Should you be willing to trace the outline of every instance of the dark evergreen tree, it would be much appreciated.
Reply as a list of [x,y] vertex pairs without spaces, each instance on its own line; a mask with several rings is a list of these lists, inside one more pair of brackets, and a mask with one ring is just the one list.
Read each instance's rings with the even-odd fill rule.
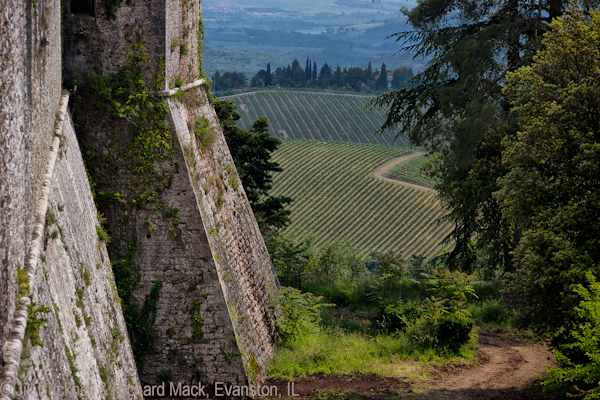
[[395,89],[401,89],[409,79],[413,77],[412,69],[408,67],[400,67],[393,70],[393,74],[392,87]]
[[285,69],[281,67],[277,67],[277,68],[274,74],[274,78],[277,85],[282,86],[280,87],[284,86],[285,80]]
[[299,67],[294,70],[293,69],[293,74],[292,78],[294,86],[298,87],[299,86],[304,86],[306,82],[305,77],[305,71],[300,67]]
[[310,59],[307,57],[305,69],[305,81],[309,81],[311,79],[312,73],[311,69],[312,65]]
[[343,74],[341,68],[338,64],[334,73],[331,79],[331,85],[335,87],[339,87],[343,86],[344,79],[343,78]]
[[387,117],[382,129],[397,129],[398,134],[406,135],[414,145],[427,145],[435,157],[429,173],[437,180],[436,190],[449,211],[447,217],[454,225],[450,238],[455,244],[448,260],[451,266],[471,270],[474,266],[476,249],[484,251],[487,256],[485,265],[503,265],[506,270],[512,271],[512,250],[520,238],[523,226],[509,224],[502,218],[498,203],[492,194],[498,190],[497,180],[507,172],[501,161],[504,137],[516,135],[516,127],[510,113],[510,106],[501,92],[506,72],[531,63],[533,52],[539,48],[542,34],[548,30],[548,22],[561,13],[567,1],[545,0],[533,3],[515,0],[495,0],[474,3],[470,0],[455,0],[443,2],[436,0],[421,0],[413,10],[403,10],[414,30],[397,34],[397,39],[408,45],[403,49],[419,56],[429,56],[429,61],[425,70],[413,77],[410,87],[384,94],[375,99],[371,105],[388,109]]
[[242,88],[246,87],[247,81],[245,75],[241,72],[237,72],[227,72],[222,75],[219,81],[219,90],[225,90]]
[[376,82],[376,88],[379,89],[384,89],[384,90],[388,88],[388,84],[387,71],[385,63],[382,63],[382,64],[379,77]]
[[265,86],[272,86],[272,76],[270,63],[267,64],[267,69],[265,74],[264,83]]
[[266,71],[262,68],[260,71],[251,78],[250,87],[261,87],[265,86],[266,75]]
[[292,72],[299,68],[300,68],[300,64],[298,60],[296,59],[294,59],[291,65],[291,68]]
[[322,67],[319,73],[318,80],[318,84],[323,88],[329,87],[330,86],[331,76],[331,69],[330,67],[326,62]]
[[311,80],[314,85],[317,81],[317,65],[316,61],[313,61],[312,73]]

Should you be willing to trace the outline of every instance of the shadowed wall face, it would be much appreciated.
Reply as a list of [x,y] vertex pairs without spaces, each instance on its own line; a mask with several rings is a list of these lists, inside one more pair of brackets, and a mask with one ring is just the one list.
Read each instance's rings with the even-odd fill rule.
[[[100,211],[107,217],[112,239],[109,249],[113,265],[120,269],[116,274],[120,292],[127,285],[127,293],[123,295],[127,319],[140,321],[144,328],[129,331],[142,382],[156,384],[168,379],[175,382],[218,381],[241,383],[247,379],[260,380],[266,376],[266,365],[272,355],[276,334],[272,304],[278,285],[268,254],[215,115],[204,88],[195,88],[164,100],[153,96],[151,109],[167,107],[168,115],[148,116],[149,125],[164,120],[158,153],[162,152],[161,161],[141,173],[125,160],[133,152],[131,144],[140,134],[135,120],[116,118],[112,109],[96,107],[97,93],[79,101],[73,108],[83,154],[90,154],[87,165],[96,186]],[[96,65],[99,72],[114,74],[130,63],[132,50],[144,48],[148,57],[142,63],[147,84],[154,90],[178,87],[195,81],[201,76],[198,40],[202,37],[200,2],[191,0],[136,1],[132,6],[119,9],[115,23],[111,24],[99,17],[88,25],[89,34],[77,36],[72,32],[83,32],[81,23],[75,15],[70,19],[67,69],[72,76],[77,76],[76,68],[89,69]],[[132,204],[129,188],[138,187],[143,180],[146,192]],[[81,96],[91,92],[84,83]],[[112,43],[108,48],[97,48],[106,43]],[[151,175],[157,177],[154,181],[146,179]]]
[[[155,383],[167,378],[175,381],[238,382],[262,380],[276,339],[275,320],[271,305],[278,287],[269,257],[212,107],[203,88],[197,88],[166,101],[152,93],[149,124],[164,125],[160,151],[169,155],[142,172],[161,179],[160,185],[151,184],[143,202],[124,207],[119,196],[138,176],[129,141],[139,135],[134,120],[117,118],[113,109],[98,106],[86,76],[88,71],[114,76],[138,55],[143,54],[143,76],[150,91],[191,83],[201,76],[198,50],[202,32],[199,1],[142,0],[118,9],[115,22],[110,23],[96,1],[74,0],[66,4],[61,27],[61,4],[59,0],[38,0],[32,3],[0,0],[0,8],[12,11],[2,14],[0,113],[7,135],[0,135],[0,311],[0,340],[5,339],[15,311],[17,273],[25,258],[32,231],[33,217],[49,152],[59,152],[53,176],[40,259],[29,285],[34,308],[27,337],[21,363],[25,383],[30,378],[88,388],[91,399],[103,397],[103,387],[116,391],[117,397],[140,394],[140,387],[124,322],[133,310],[150,321],[146,338],[130,330],[134,351],[145,345],[138,363],[144,381]],[[69,88],[79,87],[70,104],[75,124],[68,115],[60,149],[51,149],[62,82]],[[124,259],[132,280],[128,290],[121,274]],[[92,191],[107,221],[104,225],[92,198]],[[208,142],[200,138],[200,132],[210,132]],[[108,237],[104,229],[113,237],[107,252]]]

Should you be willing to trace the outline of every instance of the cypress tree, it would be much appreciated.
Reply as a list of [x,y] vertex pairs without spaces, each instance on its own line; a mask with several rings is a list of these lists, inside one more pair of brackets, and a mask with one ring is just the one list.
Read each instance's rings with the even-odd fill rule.
[[212,87],[213,91],[215,91],[219,90],[219,86],[221,78],[221,76],[218,70],[217,70],[213,76],[213,83]]
[[270,63],[268,63],[264,81],[265,87],[267,86],[271,86],[272,84],[272,76]]
[[376,83],[376,87],[379,89],[387,89],[388,87],[387,70],[385,64],[386,63],[382,63],[380,74],[380,75]]
[[311,63],[309,58],[307,57],[305,69],[305,80],[310,80],[312,75],[311,70]]

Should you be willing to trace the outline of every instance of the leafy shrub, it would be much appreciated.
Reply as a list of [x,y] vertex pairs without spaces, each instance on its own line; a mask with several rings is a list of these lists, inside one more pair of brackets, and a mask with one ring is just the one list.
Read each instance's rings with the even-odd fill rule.
[[474,291],[479,301],[484,301],[496,299],[500,298],[501,294],[502,284],[501,278],[492,277],[483,281],[475,282],[473,285]]
[[[578,363],[566,354],[555,350],[558,362],[563,366],[559,368],[548,367],[549,376],[543,378],[542,384],[547,386],[565,383],[572,383],[577,394],[571,396],[585,396],[584,399],[600,399],[600,286],[592,272],[588,271],[585,276],[590,286],[589,290],[579,283],[573,290],[583,298],[575,309],[578,315],[584,322],[580,324],[571,332],[574,342],[561,346],[566,350],[580,350],[588,359],[588,363]],[[580,386],[587,388],[583,390]]]
[[506,322],[510,319],[510,314],[506,307],[496,300],[490,300],[484,302],[480,305],[471,308],[473,317],[476,321],[486,324],[494,323],[501,324]]
[[457,352],[473,338],[472,329],[475,323],[467,311],[463,310],[455,312],[447,312],[441,308],[440,303],[430,303],[428,309],[411,325],[407,329],[407,333],[413,345],[420,348],[445,348],[453,352]]
[[405,329],[416,322],[423,312],[422,306],[416,302],[409,301],[407,302],[399,302],[386,305],[380,317],[376,321],[378,327],[389,332],[394,332]]
[[466,315],[462,313],[450,313],[443,316],[435,325],[435,331],[438,342],[442,347],[448,347],[452,348],[467,343],[470,338],[470,334],[474,325],[474,321]]
[[377,260],[379,274],[375,279],[375,284],[374,295],[377,299],[381,307],[384,308],[389,304],[394,304],[401,300],[403,294],[402,290],[409,287],[411,283],[416,283],[416,281],[410,278],[411,271],[409,269],[409,263],[405,262],[400,256],[393,253],[386,253],[375,256]]
[[476,297],[473,287],[474,276],[447,269],[439,268],[432,270],[430,274],[422,274],[428,278],[426,282],[428,291],[433,292],[432,296],[424,302],[422,312],[415,322],[407,327],[407,333],[414,345],[421,347],[438,347],[445,348],[453,352],[457,352],[475,336],[471,333],[475,322],[465,307],[468,297]]
[[312,332],[319,331],[318,322],[322,308],[329,305],[322,302],[323,297],[315,297],[311,292],[302,293],[300,290],[289,287],[284,287],[279,291],[278,302],[278,307],[281,312],[277,321],[277,327],[281,343],[284,345],[297,339],[301,336]]
[[429,291],[434,293],[442,302],[444,309],[454,312],[464,307],[469,297],[478,298],[472,285],[475,283],[474,276],[458,271],[450,271],[449,269],[439,268],[432,270],[430,274],[424,274],[428,279],[426,283]]

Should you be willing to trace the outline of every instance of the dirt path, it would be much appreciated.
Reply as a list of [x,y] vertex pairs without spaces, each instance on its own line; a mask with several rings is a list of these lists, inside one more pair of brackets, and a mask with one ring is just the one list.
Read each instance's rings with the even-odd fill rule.
[[[517,341],[498,334],[483,330],[479,334],[478,358],[468,365],[450,365],[428,369],[428,378],[422,381],[410,381],[406,379],[382,377],[374,375],[332,376],[314,376],[301,379],[294,383],[294,392],[300,395],[297,399],[324,398],[324,393],[354,393],[352,399],[390,399],[390,395],[398,399],[428,400],[433,399],[445,400],[530,399],[553,399],[544,393],[534,384],[536,377],[544,373],[546,367],[553,363],[552,355],[545,346]],[[287,382],[269,380],[268,384],[276,384],[285,398],[287,391]]]
[[394,178],[389,177],[387,174],[391,169],[397,165],[412,159],[423,155],[424,153],[419,152],[415,152],[396,158],[395,158],[384,164],[375,170],[372,174],[378,178],[392,183],[405,185],[426,191],[434,191],[434,189],[425,185],[419,184],[414,182],[410,182],[405,180]]
[[447,366],[439,369],[436,379],[429,380],[413,385],[414,392],[422,392],[414,399],[430,399],[434,393],[436,398],[441,400],[450,399],[515,399],[519,398],[536,399],[546,399],[551,397],[541,393],[538,388],[533,386],[536,377],[545,373],[546,367],[554,363],[554,357],[543,344],[519,342],[489,331],[481,331],[479,335],[478,357],[473,365],[466,367],[457,367]]

